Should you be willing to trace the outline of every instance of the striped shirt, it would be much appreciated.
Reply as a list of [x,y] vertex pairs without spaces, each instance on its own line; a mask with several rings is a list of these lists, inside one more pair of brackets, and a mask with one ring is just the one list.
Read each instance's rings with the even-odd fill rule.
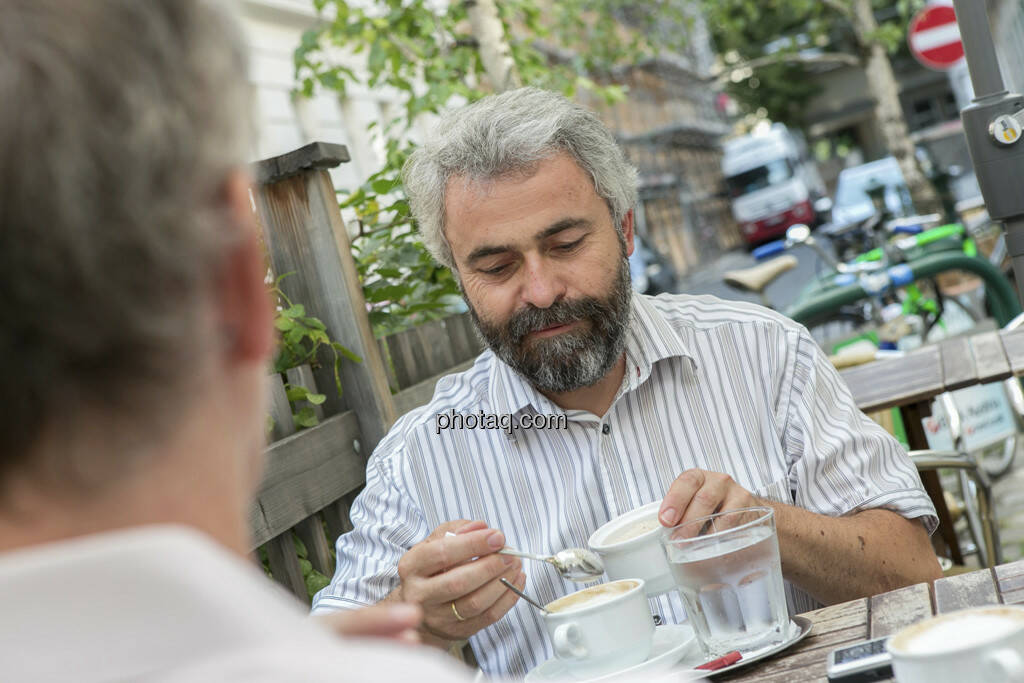
[[[398,585],[397,566],[400,556],[444,521],[477,518],[504,532],[509,546],[538,553],[585,546],[589,535],[603,523],[631,509],[662,499],[675,477],[691,467],[726,473],[753,494],[835,517],[870,508],[887,508],[909,518],[922,518],[930,533],[938,524],[934,508],[911,461],[897,442],[856,408],[846,386],[803,327],[772,311],[744,303],[723,301],[709,296],[663,295],[655,298],[634,294],[623,383],[603,418],[585,411],[563,411],[487,350],[468,371],[440,379],[430,403],[403,416],[379,444],[368,463],[366,487],[350,511],[355,529],[337,541],[337,570],[332,582],[314,599],[314,611],[361,606],[378,601]],[[478,662],[487,674],[522,675],[554,654],[536,610],[521,600],[504,618],[469,639]],[[507,431],[496,429],[436,430],[436,415],[453,411],[465,414],[566,414],[566,428]],[[528,593],[545,603],[577,589],[548,566],[525,566]],[[686,620],[681,601],[675,591],[651,600],[652,612],[668,623]],[[821,606],[807,594],[787,583],[790,612],[797,613]]]

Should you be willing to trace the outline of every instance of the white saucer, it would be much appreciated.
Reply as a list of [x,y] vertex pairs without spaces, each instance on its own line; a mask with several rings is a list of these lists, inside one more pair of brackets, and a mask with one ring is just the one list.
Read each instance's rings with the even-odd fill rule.
[[[589,679],[582,683],[595,683],[627,674],[657,673],[669,670],[680,660],[691,652],[697,650],[693,629],[688,624],[656,626],[654,633],[651,652],[647,660],[627,668]],[[556,658],[552,658],[526,673],[525,680],[537,682],[572,679],[567,667],[563,661]]]
[[[776,654],[794,645],[803,639],[810,631],[813,625],[811,621],[805,617],[795,615],[791,620],[789,632],[787,639],[778,644],[741,652],[742,659],[732,665],[713,671],[703,671],[703,675],[709,678],[723,674]],[[698,649],[691,655],[687,655],[680,663],[679,668],[683,670],[691,669],[705,662],[702,652]]]

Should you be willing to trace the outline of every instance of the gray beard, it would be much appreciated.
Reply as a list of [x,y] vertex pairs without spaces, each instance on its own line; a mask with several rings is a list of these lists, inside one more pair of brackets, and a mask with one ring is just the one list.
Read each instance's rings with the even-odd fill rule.
[[[570,301],[559,301],[544,309],[529,306],[516,314],[502,327],[482,321],[471,304],[469,309],[479,334],[496,355],[539,391],[550,393],[565,393],[593,385],[606,376],[624,351],[631,310],[631,281],[628,261],[623,257],[611,292],[605,300],[587,297]],[[526,342],[525,338],[531,332],[576,321],[582,321],[590,324],[580,329]]]

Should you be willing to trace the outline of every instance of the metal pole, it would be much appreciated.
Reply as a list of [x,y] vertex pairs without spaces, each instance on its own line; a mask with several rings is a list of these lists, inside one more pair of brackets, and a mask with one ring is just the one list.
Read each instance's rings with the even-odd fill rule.
[[975,94],[975,101],[1006,92],[995,50],[987,15],[986,4],[978,0],[954,0],[955,13]]
[[[974,102],[960,112],[976,175],[990,215],[994,220],[1004,220],[1007,249],[1011,256],[1019,300],[1024,303],[1024,195],[1019,184],[1024,170],[1024,144],[1018,144],[1021,139],[1021,117],[1024,113],[1024,98],[1020,94],[1007,92],[998,63],[985,2],[978,0],[953,0],[956,17],[975,94]],[[1000,138],[1000,133],[1008,127],[1017,127],[1008,137]]]

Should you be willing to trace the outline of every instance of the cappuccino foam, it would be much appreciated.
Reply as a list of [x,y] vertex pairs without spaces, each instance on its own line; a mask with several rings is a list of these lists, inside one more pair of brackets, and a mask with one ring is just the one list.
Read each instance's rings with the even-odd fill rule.
[[634,581],[618,581],[612,583],[602,584],[581,590],[553,601],[546,605],[546,609],[551,612],[566,612],[609,602],[639,585]]
[[1020,616],[1009,614],[967,614],[940,620],[930,625],[925,625],[901,638],[894,644],[899,649],[911,654],[934,654],[948,652],[951,648],[960,649],[970,648],[999,638],[1008,633],[1018,629],[1024,624],[1024,620]]
[[604,543],[610,545],[624,542],[632,539],[656,529],[661,525],[656,517],[650,517],[626,524],[619,528],[609,534]]

